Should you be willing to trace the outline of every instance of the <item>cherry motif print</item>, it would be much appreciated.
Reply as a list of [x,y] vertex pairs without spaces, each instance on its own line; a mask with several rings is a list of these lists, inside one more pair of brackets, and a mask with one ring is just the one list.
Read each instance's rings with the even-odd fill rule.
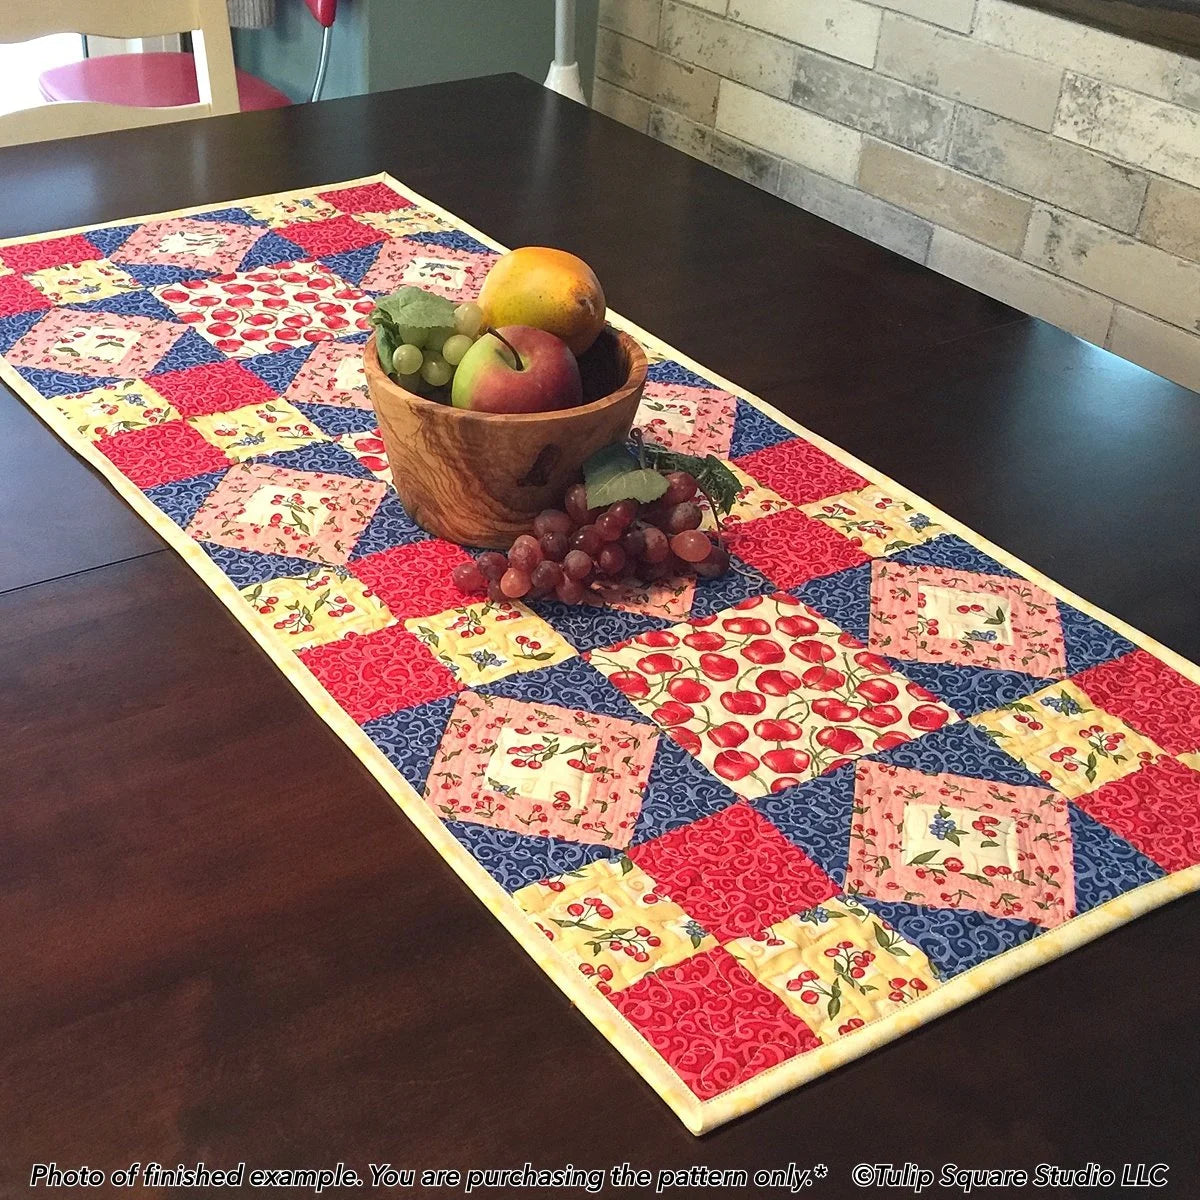
[[652,380],[648,380],[634,421],[652,441],[667,448],[683,453],[700,456],[711,454],[723,456],[729,453],[733,433],[736,402],[734,395],[719,389]]
[[606,650],[592,651],[591,660],[633,703],[742,796],[752,797],[789,787],[859,755],[887,749],[958,718],[925,689],[903,678],[882,658],[786,593],[749,599],[716,615],[636,637]]

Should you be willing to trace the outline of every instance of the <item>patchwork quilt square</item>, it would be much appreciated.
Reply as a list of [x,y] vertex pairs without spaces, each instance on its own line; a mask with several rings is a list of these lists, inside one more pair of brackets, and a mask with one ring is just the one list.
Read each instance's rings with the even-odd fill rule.
[[72,265],[105,257],[102,251],[82,234],[68,234],[39,240],[16,243],[0,248],[0,263],[19,275],[48,268]]
[[738,466],[750,476],[796,505],[804,505],[827,497],[861,489],[867,485],[867,480],[803,438],[793,436],[735,459]]
[[272,399],[249,405],[234,409],[192,418],[190,422],[202,435],[235,461],[242,461],[327,440],[324,434],[293,406],[284,400]]
[[236,361],[223,360],[216,362],[199,364],[178,370],[162,371],[152,376],[154,388],[185,416],[194,417],[225,412],[251,405],[266,403],[275,399],[275,392],[255,374]]
[[328,567],[316,567],[302,575],[278,578],[254,584],[241,593],[260,615],[268,619],[272,626],[294,651],[335,641],[351,634],[366,634],[393,624],[395,619],[383,603],[358,580],[344,571]]
[[590,661],[637,707],[741,796],[754,797],[801,782],[862,754],[885,749],[958,719],[956,714],[892,669],[890,664],[786,593],[752,599],[716,615],[640,635],[627,643],[591,652]]
[[56,370],[94,376],[135,377],[149,373],[184,331],[183,326],[147,317],[73,310],[62,308],[50,311],[10,348],[5,357],[11,365],[48,370]]
[[809,908],[831,897],[838,889],[824,872],[751,806],[740,803],[632,848],[629,853],[636,864],[656,881],[659,890],[672,898],[722,942],[750,935],[790,914]]
[[733,433],[736,398],[717,387],[700,387],[648,378],[634,422],[649,439],[672,450],[703,457],[710,453],[723,458],[729,454]]
[[[794,507],[790,502],[752,478],[735,463],[727,461],[726,465],[742,485],[736,496],[734,503],[729,513],[721,515],[721,525],[726,529],[776,513],[785,511]],[[701,528],[713,531],[718,527],[712,508],[705,504]]]
[[941,526],[906,502],[893,497],[878,485],[869,485],[856,491],[849,491],[802,506],[802,511],[840,533],[871,557],[886,555],[929,540],[945,532]]
[[866,557],[859,548],[824,524],[810,517],[799,509],[788,509],[734,526],[729,544],[732,551],[781,588],[790,589],[820,576],[833,574],[866,562]]
[[1033,583],[1019,579],[877,560],[872,567],[870,635],[868,647],[896,658],[1013,670],[1048,678],[1061,677],[1068,673],[1063,631],[1055,598]]
[[[355,479],[342,475],[300,471],[264,464],[242,463],[233,468],[199,508],[187,531],[196,539],[230,547],[316,560],[333,566],[345,564],[357,538],[368,525],[387,488],[378,481]],[[210,446],[197,432],[191,431],[195,437]]]
[[483,600],[459,605],[438,613],[407,620],[404,625],[467,687],[485,684],[515,672],[535,671],[573,656],[577,652],[548,623],[520,602]]
[[466,691],[461,693],[427,778],[425,799],[440,817],[491,825],[520,833],[622,848],[630,844],[658,739],[652,727],[601,715]]
[[221,470],[231,465],[230,459],[183,421],[172,420],[102,437],[97,446],[126,477],[143,489]]
[[0,319],[35,310],[47,309],[51,307],[51,302],[44,293],[25,280],[21,275],[0,273]]
[[294,403],[313,403],[362,409],[371,409],[363,361],[362,347],[357,344],[332,341],[318,342],[310,355],[296,373],[284,394],[284,398]]
[[247,224],[186,217],[174,217],[141,225],[114,253],[117,262],[154,266],[172,266],[203,273],[220,273],[234,270],[261,235],[261,228]]
[[355,249],[384,240],[384,236],[377,229],[356,220],[351,216],[343,214],[322,220],[306,220],[293,225],[286,225],[276,228],[279,234],[298,245],[311,257],[315,258]]
[[931,775],[881,762],[863,761],[856,768],[855,819],[851,832],[848,872],[867,894],[933,908],[964,908],[1005,917],[1019,917],[1049,928],[1075,915],[1072,841],[1066,799],[1058,792],[942,773]]
[[97,441],[101,438],[178,420],[180,415],[173,405],[148,382],[139,380],[124,380],[118,383],[75,395],[64,395],[56,400],[57,407],[72,423],[77,432],[91,441]]
[[443,612],[461,602],[462,596],[451,577],[454,567],[470,559],[462,547],[438,538],[431,538],[357,558],[353,566],[354,574],[401,619],[428,616]]
[[339,215],[339,209],[319,196],[284,194],[275,196],[262,197],[242,203],[241,207],[251,217],[275,229],[305,221],[324,221]]
[[113,263],[100,259],[72,265],[45,268],[25,275],[25,280],[55,304],[79,303],[116,296],[140,290],[142,286],[138,281]]
[[656,883],[628,858],[596,860],[579,870],[546,879],[516,891],[512,897],[564,957],[576,965],[581,974],[604,995],[618,991],[655,972],[698,954],[717,948],[715,939],[692,917],[656,889]]
[[361,280],[361,288],[374,292],[391,292],[404,285],[418,286],[458,302],[475,300],[495,255],[469,252],[425,243],[404,236],[386,241],[372,267]]
[[414,207],[412,201],[384,183],[373,183],[328,190],[318,193],[318,198],[343,213],[355,214],[374,213],[389,213]]
[[761,983],[768,988],[825,1043],[829,1043],[899,1009],[940,985],[926,954],[852,897],[838,896],[774,924],[752,936],[731,941],[724,948]]

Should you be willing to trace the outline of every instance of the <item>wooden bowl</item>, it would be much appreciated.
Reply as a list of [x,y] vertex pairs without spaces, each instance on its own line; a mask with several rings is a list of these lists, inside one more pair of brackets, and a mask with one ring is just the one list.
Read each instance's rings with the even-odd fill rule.
[[529,531],[535,516],[544,508],[560,506],[566,489],[581,478],[582,463],[597,450],[627,437],[641,397],[648,365],[641,346],[625,333],[606,327],[591,349],[579,358],[585,403],[577,407],[544,413],[496,414],[461,409],[412,394],[389,378],[380,365],[373,334],[364,346],[364,363],[370,397],[378,419],[396,490],[413,520],[431,533],[461,544],[506,549],[517,535]]

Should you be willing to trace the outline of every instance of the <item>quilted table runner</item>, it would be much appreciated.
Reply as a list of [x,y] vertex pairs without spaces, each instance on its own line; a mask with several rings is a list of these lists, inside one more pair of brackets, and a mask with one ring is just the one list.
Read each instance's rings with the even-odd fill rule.
[[393,491],[360,361],[374,296],[411,282],[472,300],[500,246],[385,175],[365,180],[0,243],[0,376],[189,563],[498,920],[695,1133],[713,1128],[1200,884],[1200,670],[996,548],[896,484],[615,315],[610,319],[644,344],[651,364],[638,421],[648,437],[684,452],[722,456],[744,484],[731,519],[735,569],[722,579],[607,587],[601,604],[464,602],[449,576],[469,551],[421,531]]

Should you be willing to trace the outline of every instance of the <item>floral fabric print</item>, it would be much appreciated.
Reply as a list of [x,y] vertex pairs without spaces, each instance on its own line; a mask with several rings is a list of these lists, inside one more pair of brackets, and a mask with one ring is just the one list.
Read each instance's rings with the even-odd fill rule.
[[[728,514],[721,514],[721,524],[725,529],[793,508],[792,504],[770,489],[760,484],[734,463],[725,463],[742,485],[731,510]],[[718,527],[712,509],[706,503],[703,507],[703,518],[701,528],[712,531]]]
[[172,266],[209,273],[234,270],[263,232],[260,227],[239,223],[176,217],[143,225],[127,239],[115,253],[121,263]]
[[78,303],[112,297],[141,289],[141,284],[113,263],[102,260],[92,260],[80,264],[48,268],[27,274],[25,280],[56,304]]
[[847,876],[855,890],[889,901],[900,901],[935,908],[974,909],[994,916],[1018,917],[1049,928],[1075,915],[1073,851],[1066,799],[1058,792],[948,774],[931,775],[886,763],[866,761],[856,768],[854,809]]
[[630,642],[591,653],[591,661],[628,699],[740,795],[753,798],[802,782],[858,755],[887,749],[958,718],[923,688],[904,679],[887,662],[786,593],[752,599],[717,615],[636,636]]
[[869,648],[896,658],[1021,671],[1039,677],[1054,678],[1068,673],[1063,632],[1055,599],[1048,592],[1025,580],[929,566],[913,566],[878,559],[872,564]]
[[270,400],[231,410],[193,418],[190,423],[207,439],[237,462],[328,439],[288,402],[280,400]]
[[363,634],[392,625],[395,619],[383,604],[359,581],[342,569],[317,566],[302,576],[277,578],[243,589],[242,594],[258,613],[269,620],[273,628],[296,650],[335,641],[351,633]]
[[729,453],[733,431],[736,400],[732,395],[719,389],[652,380],[646,382],[634,422],[652,441],[673,450],[699,456],[713,454],[722,457]]
[[361,346],[354,343],[323,341],[318,343],[297,373],[282,397],[294,403],[317,403],[343,407],[368,409],[372,406],[368,394]]
[[925,954],[851,896],[839,896],[788,917],[751,936],[730,942],[725,947],[760,983],[769,988],[826,1043],[832,1042],[934,990],[940,984]]
[[147,382],[128,379],[118,384],[97,388],[84,393],[59,397],[55,403],[80,434],[93,442],[104,437],[161,424],[179,418],[179,412]]
[[470,252],[398,237],[385,243],[374,263],[360,282],[366,290],[390,292],[402,286],[417,286],[444,296],[456,302],[475,300],[495,256]]
[[55,309],[36,323],[4,356],[14,366],[61,371],[93,376],[117,376],[132,378],[148,374],[183,332],[182,326],[142,316]]
[[1035,774],[1068,797],[1079,797],[1155,761],[1163,753],[1157,745],[1093,703],[1072,681],[1050,686],[1026,698],[971,718],[971,722],[988,734],[1007,753],[1022,762]]
[[281,195],[245,202],[240,207],[249,215],[275,229],[305,221],[322,221],[338,215],[339,210],[327,201],[318,197],[306,196]]
[[631,840],[658,738],[652,727],[586,712],[467,692],[459,697],[427,779],[425,799],[444,819],[486,824],[520,833],[623,848]]
[[236,548],[316,560],[331,565],[343,565],[387,490],[382,483],[338,475],[294,470],[264,464],[242,463],[230,470],[197,511],[187,528],[193,538]]
[[467,687],[484,684],[513,673],[537,670],[575,655],[575,650],[545,621],[519,602],[486,600],[456,607],[430,616],[407,620],[404,625]]
[[905,502],[892,497],[879,486],[869,485],[859,490],[842,493],[802,506],[802,511],[839,532],[870,557],[883,556],[929,540],[945,532],[944,528]]

